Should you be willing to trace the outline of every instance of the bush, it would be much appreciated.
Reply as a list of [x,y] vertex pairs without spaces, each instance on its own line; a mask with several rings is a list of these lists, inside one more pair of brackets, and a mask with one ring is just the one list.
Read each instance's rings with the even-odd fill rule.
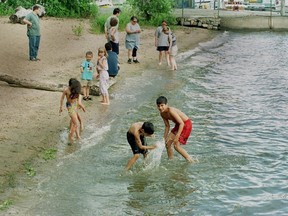
[[163,19],[167,20],[170,24],[175,23],[175,17],[173,16],[174,4],[174,0],[128,0],[133,9],[139,13],[136,14],[138,14],[142,17],[147,21],[148,21],[153,25],[159,25]]
[[13,14],[15,11],[15,9],[12,9],[14,8],[5,3],[0,3],[0,16],[9,15]]
[[98,13],[98,8],[96,4],[92,4],[90,0],[10,0],[5,3],[0,3],[0,15],[9,15],[13,14],[15,9],[19,6],[21,6],[27,9],[28,8],[32,8],[32,6],[36,4],[36,3],[44,6],[47,13],[46,14],[47,16],[60,17],[86,18],[91,17],[96,17]]

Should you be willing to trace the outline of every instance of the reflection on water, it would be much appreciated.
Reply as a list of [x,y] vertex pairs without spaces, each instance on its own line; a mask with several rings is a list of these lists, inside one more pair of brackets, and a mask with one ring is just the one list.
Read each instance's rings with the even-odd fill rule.
[[[182,215],[288,215],[288,206],[287,167],[288,163],[287,134],[288,108],[287,73],[288,64],[286,58],[288,50],[287,34],[283,32],[225,32],[215,39],[179,56],[178,60],[179,68],[176,72],[155,69],[143,72],[137,76],[124,78],[113,89],[112,97],[115,105],[104,110],[99,121],[87,123],[79,149],[77,145],[69,147],[63,144],[62,136],[67,137],[66,131],[62,133],[59,146],[59,157],[56,168],[46,170],[45,174],[37,176],[42,180],[36,190],[29,194],[30,198],[26,203],[9,210],[34,215]],[[170,105],[180,108],[193,119],[193,132],[184,148],[194,157],[199,159],[199,163],[188,164],[176,152],[174,160],[168,162],[165,148],[159,164],[150,169],[145,169],[145,163],[141,157],[135,166],[132,173],[123,174],[123,170],[132,153],[125,136],[128,128],[134,122],[147,120],[154,123],[156,130],[155,138],[147,139],[149,145],[162,141],[164,125],[154,102],[159,95],[166,95]]]

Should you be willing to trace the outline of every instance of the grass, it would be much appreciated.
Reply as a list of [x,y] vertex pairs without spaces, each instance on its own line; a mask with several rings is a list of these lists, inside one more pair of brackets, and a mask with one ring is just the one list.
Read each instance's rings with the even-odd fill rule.
[[2,211],[9,208],[13,203],[13,201],[11,200],[7,200],[3,201],[0,205],[0,210]]
[[83,35],[84,25],[82,22],[80,23],[78,24],[80,25],[76,25],[72,26],[72,30],[75,35],[79,37],[81,37]]
[[43,152],[42,158],[46,161],[51,160],[56,158],[57,149],[53,148],[49,149],[48,149]]

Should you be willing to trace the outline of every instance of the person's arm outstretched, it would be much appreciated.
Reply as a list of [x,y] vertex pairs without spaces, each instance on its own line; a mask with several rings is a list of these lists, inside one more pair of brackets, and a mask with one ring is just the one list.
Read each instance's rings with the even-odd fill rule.
[[142,143],[140,137],[139,131],[134,129],[133,131],[132,129],[132,134],[134,135],[137,146],[142,150],[151,150],[156,148],[156,145],[148,146],[146,146],[142,145]]
[[67,93],[67,90],[66,87],[63,91],[63,92],[60,99],[60,104],[59,115],[63,110],[63,102],[65,97]]
[[82,95],[79,95],[78,102],[78,106],[84,111],[82,112],[86,112],[86,110],[83,104],[82,103]]

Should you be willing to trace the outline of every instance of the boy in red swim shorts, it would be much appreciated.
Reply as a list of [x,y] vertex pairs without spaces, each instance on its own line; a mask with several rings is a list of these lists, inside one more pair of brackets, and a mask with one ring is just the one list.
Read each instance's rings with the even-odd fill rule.
[[[171,107],[167,105],[167,98],[163,96],[160,96],[156,101],[157,106],[161,116],[164,122],[165,126],[164,136],[168,158],[171,159],[173,158],[173,153],[172,144],[174,144],[174,149],[179,153],[189,162],[195,162],[190,156],[181,146],[182,145],[180,144],[185,145],[189,137],[192,130],[192,123],[188,116],[178,109]],[[169,134],[170,126],[169,121],[171,121],[175,123],[175,125]]]

